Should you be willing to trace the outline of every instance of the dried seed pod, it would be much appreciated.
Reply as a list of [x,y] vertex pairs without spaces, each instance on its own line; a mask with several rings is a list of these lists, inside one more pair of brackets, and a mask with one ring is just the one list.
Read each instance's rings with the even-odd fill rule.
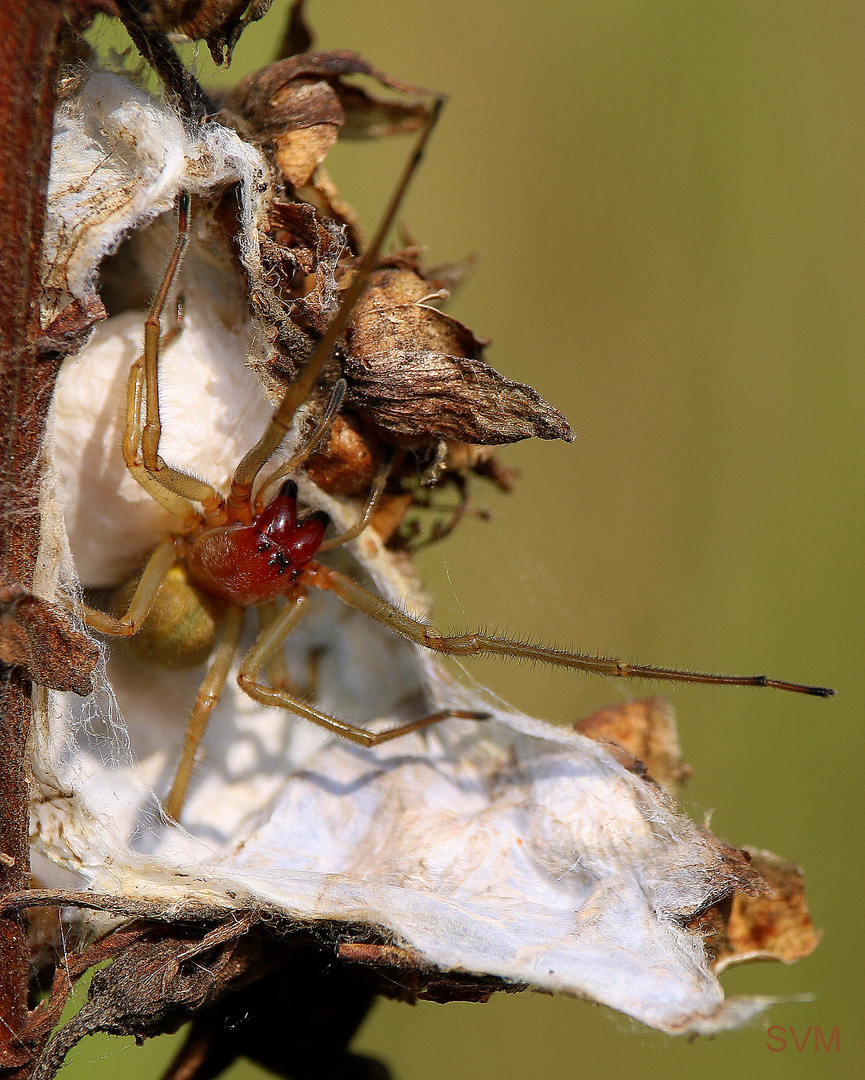
[[[386,75],[357,54],[346,49],[293,56],[260,69],[244,79],[230,91],[224,102],[226,112],[240,114],[257,142],[278,142],[286,135],[305,128],[328,125],[344,128],[343,135],[352,138],[369,138],[417,130],[429,115],[430,90]],[[408,103],[376,97],[345,81],[344,76],[368,76],[389,89],[417,100]]]
[[564,417],[527,385],[506,379],[480,358],[485,344],[460,322],[424,302],[429,295],[428,284],[411,270],[385,269],[377,272],[348,329],[344,374],[349,384],[348,402],[360,415],[389,434],[397,445],[413,447],[442,439],[482,445],[498,445],[532,437],[573,441],[574,435]]

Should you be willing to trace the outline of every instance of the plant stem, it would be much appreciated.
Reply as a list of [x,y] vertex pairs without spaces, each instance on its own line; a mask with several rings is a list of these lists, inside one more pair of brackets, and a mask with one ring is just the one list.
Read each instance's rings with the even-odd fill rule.
[[[38,349],[41,244],[44,221],[57,66],[58,39],[64,22],[62,8],[52,0],[5,0],[0,7],[0,280],[4,296],[0,312],[0,566],[4,580],[30,587],[39,541],[38,506],[42,434],[57,367]],[[0,893],[22,890],[29,885],[28,806],[26,743],[31,714],[30,683],[19,669],[1,668],[0,679]],[[27,1016],[28,948],[24,923],[18,915],[0,919],[0,1075],[6,1080],[21,1080],[30,1074],[29,1054],[17,1038]]]

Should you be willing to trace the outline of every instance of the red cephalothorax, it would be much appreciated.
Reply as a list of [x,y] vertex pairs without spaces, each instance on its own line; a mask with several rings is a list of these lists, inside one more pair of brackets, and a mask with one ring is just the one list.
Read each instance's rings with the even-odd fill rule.
[[296,484],[290,480],[285,482],[277,495],[251,525],[233,524],[210,529],[192,538],[187,556],[190,574],[205,591],[225,601],[244,607],[253,606],[291,592],[299,577],[322,543],[329,520],[327,513],[316,511],[298,523]]

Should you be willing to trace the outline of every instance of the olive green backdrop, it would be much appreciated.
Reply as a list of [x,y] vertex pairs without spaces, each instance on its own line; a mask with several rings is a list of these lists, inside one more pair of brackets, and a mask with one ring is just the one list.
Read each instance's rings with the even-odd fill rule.
[[[826,935],[816,954],[792,967],[748,966],[723,976],[728,992],[815,995],[812,1002],[777,1006],[766,1023],[786,1027],[787,1048],[768,1050],[765,1024],[710,1040],[671,1040],[579,1000],[541,996],[501,997],[486,1005],[379,1005],[355,1045],[388,1060],[400,1080],[568,1080],[621,1077],[727,1080],[730,1076],[853,1078],[863,1062],[861,807],[863,619],[862,609],[865,238],[865,8],[855,0],[819,3],[538,0],[526,5],[507,0],[311,0],[320,48],[354,48],[389,73],[447,92],[452,98],[402,216],[438,262],[476,250],[482,260],[451,308],[480,335],[496,339],[488,359],[507,376],[528,381],[564,411],[580,435],[574,445],[526,443],[501,452],[523,475],[510,497],[475,491],[495,512],[494,522],[470,521],[421,560],[443,624],[483,623],[646,662],[768,674],[838,687],[832,702],[757,690],[673,689],[686,760],[694,767],[686,805],[729,841],[763,846],[800,861],[807,873],[812,913]],[[471,673],[532,714],[565,722],[649,688],[492,662],[472,665]],[[333,168],[344,193],[373,224],[408,148],[398,140],[339,150]],[[120,1050],[131,1041],[103,1039],[79,1048],[67,1077],[154,1076],[172,1041]],[[235,57],[239,74],[270,60],[287,5],[277,0],[269,17],[248,31]],[[814,1026],[840,1029],[840,1050],[814,1050]],[[231,1080],[265,1075],[247,1065],[232,1068]],[[813,1027],[805,1050],[792,1045],[790,1025],[800,1040]]]

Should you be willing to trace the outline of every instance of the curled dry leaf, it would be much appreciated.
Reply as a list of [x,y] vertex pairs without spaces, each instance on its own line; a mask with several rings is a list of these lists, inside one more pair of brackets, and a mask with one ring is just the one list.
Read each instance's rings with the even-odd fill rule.
[[[297,54],[273,63],[245,78],[230,92],[224,103],[224,117],[237,123],[240,131],[267,146],[282,177],[299,194],[306,194],[323,209],[340,211],[344,208],[333,197],[328,177],[319,167],[339,135],[352,138],[368,138],[417,130],[429,115],[430,92],[385,75],[354,52],[345,51]],[[367,76],[413,100],[408,102],[378,98],[345,81],[346,76]],[[346,207],[347,219],[353,224],[351,212]]]
[[767,891],[757,896],[737,893],[703,912],[692,924],[707,934],[706,947],[712,957],[715,971],[720,972],[731,966],[758,960],[774,960],[791,963],[809,954],[816,948],[821,936],[813,927],[804,893],[804,875],[799,866],[770,852],[746,848],[752,867],[768,885]]
[[[141,904],[170,922],[204,911],[213,923],[265,912],[333,940],[399,948],[351,958],[385,968],[396,957],[417,957],[419,977],[441,988],[474,978],[474,993],[496,981],[584,995],[666,1032],[712,1032],[741,1023],[767,1006],[766,999],[725,999],[696,919],[721,897],[765,887],[746,859],[682,816],[667,793],[628,767],[602,743],[489,703],[481,691],[459,686],[433,657],[322,593],[310,599],[309,614],[286,641],[285,659],[291,679],[302,685],[316,664],[318,698],[333,712],[374,729],[441,708],[484,710],[491,718],[483,723],[452,719],[369,750],[350,745],[242,694],[233,676],[212,715],[179,827],[159,814],[202,672],[161,671],[110,647],[106,679],[88,702],[52,692],[34,732],[34,846],[45,884],[59,884],[57,866],[88,894],[111,893],[117,910]],[[158,278],[173,232],[155,217],[169,210],[178,191],[190,189],[203,197],[183,271],[184,330],[160,356],[165,456],[223,490],[237,461],[259,436],[271,408],[246,359],[266,368],[270,358],[267,327],[250,319],[247,299],[256,293],[255,312],[286,307],[266,274],[267,167],[258,150],[218,123],[190,133],[171,112],[118,76],[94,75],[64,104],[58,119],[45,250],[49,298],[92,297],[101,261],[135,230]],[[120,452],[127,371],[140,352],[141,315],[125,310],[102,322],[92,340],[61,372],[47,452],[53,473],[44,493],[45,535],[61,538],[43,566],[40,593],[59,602],[78,580],[86,587],[119,585],[173,526],[172,520],[127,473]],[[386,356],[381,342],[410,353],[407,329],[469,377],[496,382],[477,358],[475,338],[418,300],[421,284],[385,267],[375,285],[398,314],[386,327],[374,293],[359,316],[366,357]],[[408,559],[392,554],[369,528],[343,554],[345,570],[422,618],[428,606]],[[230,187],[239,201],[237,261],[214,257],[219,231],[206,215]],[[357,521],[358,501],[325,492],[304,474],[297,479],[303,501],[345,527]],[[307,419],[302,413],[288,439],[289,450]]]
[[93,689],[93,672],[99,656],[99,647],[88,635],[76,628],[69,613],[59,606],[40,599],[16,584],[0,585],[0,663],[23,668],[29,679],[53,690],[70,691],[86,697]]
[[640,771],[674,797],[691,774],[691,769],[682,760],[672,705],[664,698],[658,696],[637,700],[599,711],[577,722],[574,726],[582,734],[607,743],[616,750],[620,751],[619,758],[625,766],[635,771]]
[[232,51],[240,35],[247,25],[261,18],[270,8],[272,0],[149,0],[148,8],[150,16],[158,26],[167,31],[176,31],[194,40],[204,39],[216,64],[230,63]]
[[[262,68],[242,80],[225,99],[225,111],[239,114],[255,138],[263,142],[274,142],[278,148],[289,144],[294,134],[304,129],[324,127],[342,128],[345,136],[353,138],[370,138],[417,130],[429,115],[430,91],[387,75],[353,52],[342,50],[295,55]],[[347,76],[365,76],[398,93],[416,99],[408,103],[374,97],[346,80]]]
[[[264,939],[243,934],[244,924],[235,920],[201,935],[196,928],[153,923],[125,926],[96,944],[88,958],[92,965],[111,959],[110,964],[95,973],[88,988],[87,1000],[74,1017],[57,1031],[37,1061],[34,1080],[52,1080],[70,1049],[86,1036],[100,1032],[118,1035],[134,1035],[138,1040],[175,1031],[193,1015],[207,1008],[227,993],[236,993],[252,980],[261,978],[279,962],[279,951]],[[83,964],[79,961],[73,974],[60,970],[51,999],[32,1017],[30,1039],[35,1042],[44,1026],[57,1019],[58,1010],[72,986],[72,977],[83,975]]]

